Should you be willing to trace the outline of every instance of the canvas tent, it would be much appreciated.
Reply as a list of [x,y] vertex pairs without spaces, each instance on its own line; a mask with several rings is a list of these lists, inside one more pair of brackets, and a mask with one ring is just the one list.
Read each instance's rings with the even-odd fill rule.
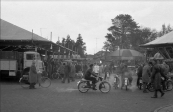
[[158,50],[160,54],[165,58],[163,59],[173,59],[173,31],[169,33],[162,36],[163,37],[158,37],[158,38],[146,44],[139,46],[141,47],[150,48],[154,48]]
[[173,31],[169,33],[162,36],[163,37],[158,37],[158,38],[146,44],[140,46],[143,47],[151,48],[158,47],[169,46],[173,46]]

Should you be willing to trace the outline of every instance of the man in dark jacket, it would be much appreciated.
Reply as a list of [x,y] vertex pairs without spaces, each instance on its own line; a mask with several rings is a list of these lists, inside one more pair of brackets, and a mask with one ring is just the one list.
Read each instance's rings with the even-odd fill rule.
[[70,62],[67,62],[66,66],[65,64],[64,73],[65,71],[64,77],[62,83],[65,83],[66,77],[68,79],[68,83],[70,83],[70,77],[69,76],[71,71]]
[[[89,68],[86,72],[84,76],[85,79],[87,80],[91,80],[92,81],[93,89],[93,90],[97,90],[96,87],[95,82],[96,84],[96,78],[93,78],[98,76],[93,72],[93,65],[92,63],[89,67]],[[92,77],[93,76],[95,77]],[[88,83],[88,85],[89,85],[89,84]]]

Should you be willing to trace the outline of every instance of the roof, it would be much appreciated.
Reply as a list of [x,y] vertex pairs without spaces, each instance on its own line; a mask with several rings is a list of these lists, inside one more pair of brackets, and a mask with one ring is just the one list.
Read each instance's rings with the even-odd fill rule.
[[58,50],[57,46],[61,47],[73,52],[72,50],[61,45],[55,43],[36,34],[35,34],[32,32],[26,30],[13,24],[1,19],[1,25],[0,32],[1,30],[1,35],[0,39],[1,45],[20,45],[24,44],[25,45],[29,44],[29,45],[32,43],[28,43],[32,41],[36,44],[34,45],[38,45],[38,44],[43,47],[44,46],[46,46],[50,48],[50,46],[54,47],[55,49],[55,46]]
[[172,45],[173,45],[173,31],[160,37],[146,44],[142,45],[139,46],[144,47],[151,47],[149,48],[154,47],[159,47],[169,45],[167,46]]
[[12,24],[6,21],[1,19],[1,36],[0,40],[33,40],[31,39],[38,41],[50,41],[38,35],[26,30],[22,28]]

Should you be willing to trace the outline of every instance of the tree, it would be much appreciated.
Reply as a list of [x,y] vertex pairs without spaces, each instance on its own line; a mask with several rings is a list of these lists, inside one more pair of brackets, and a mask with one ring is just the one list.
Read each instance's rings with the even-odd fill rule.
[[85,57],[85,54],[84,56],[86,49],[86,47],[84,41],[83,43],[83,39],[80,33],[77,38],[76,45],[75,43],[75,48],[76,48],[78,53],[81,57]]
[[165,24],[164,25],[163,23],[162,28],[160,32],[158,32],[158,37],[160,37],[172,31],[173,31],[173,27],[172,29],[169,23],[167,26],[167,28]]
[[113,19],[112,20],[112,24],[114,25],[109,28],[108,27],[108,31],[112,32],[110,33],[109,33],[105,36],[107,40],[111,45],[113,47],[120,46],[120,48],[130,48],[130,38],[132,33],[136,31],[139,27],[135,21],[134,21],[130,15],[127,14],[123,15],[125,14],[121,14],[117,16]]

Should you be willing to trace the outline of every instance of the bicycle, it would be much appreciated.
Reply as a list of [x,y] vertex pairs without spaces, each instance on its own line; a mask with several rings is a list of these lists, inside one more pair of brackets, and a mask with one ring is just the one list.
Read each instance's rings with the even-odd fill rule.
[[62,81],[63,77],[62,75],[61,77],[61,73],[60,75],[59,71],[57,71],[53,73],[52,76],[53,79],[61,79]]
[[[38,81],[37,79],[37,83],[40,84],[38,85],[44,88],[46,88],[50,86],[51,85],[51,81],[48,77],[42,76],[42,75],[43,74],[38,73],[38,75],[41,75],[41,76],[40,80]],[[30,83],[29,82],[29,73],[26,73],[26,75],[23,75],[19,80],[19,82],[22,88],[29,88]]]
[[[92,82],[89,80],[83,79],[81,80],[77,83],[78,89],[81,93],[85,93],[90,89],[92,89],[94,85],[89,84]],[[98,76],[97,78],[97,82],[95,83],[101,82],[99,85],[99,90],[103,93],[107,93],[111,90],[111,86],[110,83],[105,80],[102,80],[105,78]],[[108,89],[105,88],[109,87],[108,88]],[[104,90],[105,89],[107,90]]]
[[[161,77],[162,83],[161,84],[162,84],[162,87],[163,87],[163,84],[165,84],[165,86],[166,88],[165,88],[165,91],[171,91],[173,89],[173,81],[171,80],[171,77],[168,77],[168,79],[164,82],[165,79],[163,77]],[[163,88],[162,88],[163,89]]]

